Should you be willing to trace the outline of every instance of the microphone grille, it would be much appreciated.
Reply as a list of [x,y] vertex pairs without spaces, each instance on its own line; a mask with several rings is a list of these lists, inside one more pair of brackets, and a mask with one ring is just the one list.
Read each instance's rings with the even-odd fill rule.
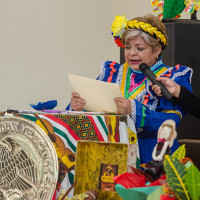
[[142,63],[139,65],[139,69],[144,73],[145,72],[147,68],[149,68],[147,64],[146,63]]

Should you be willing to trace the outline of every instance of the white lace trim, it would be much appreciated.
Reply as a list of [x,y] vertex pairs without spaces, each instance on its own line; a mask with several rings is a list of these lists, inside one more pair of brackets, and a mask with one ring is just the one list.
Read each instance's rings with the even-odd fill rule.
[[116,81],[117,84],[121,87],[122,78],[123,72],[123,65],[121,65],[118,71],[118,75]]
[[146,89],[147,91],[150,95],[150,100],[151,100],[154,102],[150,105],[146,104],[148,105],[145,106],[151,110],[155,110],[157,106],[158,102],[158,98],[155,96],[150,92],[150,81],[148,80],[146,85]]
[[[171,78],[173,80],[175,80],[176,77],[178,77],[182,76],[186,74],[190,71],[191,71],[191,72],[189,79],[191,84],[192,73],[193,75],[193,69],[192,69],[189,67],[187,67],[184,71],[175,73]],[[169,68],[171,69],[172,68],[173,70],[173,67]]]
[[103,79],[105,76],[105,62],[104,60],[101,64],[101,73],[99,77],[99,80],[103,80]]
[[134,99],[131,99],[131,107],[132,119],[134,122],[135,124],[136,122],[136,104]]

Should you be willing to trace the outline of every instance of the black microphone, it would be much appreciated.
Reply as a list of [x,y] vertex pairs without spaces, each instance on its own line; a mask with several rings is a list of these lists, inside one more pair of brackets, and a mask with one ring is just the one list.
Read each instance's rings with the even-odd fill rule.
[[143,63],[141,63],[139,67],[139,68],[144,75],[155,85],[156,85],[160,86],[162,95],[169,101],[172,101],[173,97],[172,95],[162,83],[156,80],[156,75],[151,71],[149,66],[147,64]]

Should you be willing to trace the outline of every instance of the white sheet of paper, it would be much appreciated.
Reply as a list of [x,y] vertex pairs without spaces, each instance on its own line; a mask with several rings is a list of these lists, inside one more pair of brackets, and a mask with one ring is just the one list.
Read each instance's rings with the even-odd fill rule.
[[117,107],[113,99],[116,97],[123,97],[119,85],[112,83],[105,82],[93,79],[75,75],[72,74],[68,74],[69,80],[72,87],[75,92],[79,93],[80,97],[86,101],[86,105],[84,107],[85,110],[95,112],[112,112],[116,113],[117,111]]

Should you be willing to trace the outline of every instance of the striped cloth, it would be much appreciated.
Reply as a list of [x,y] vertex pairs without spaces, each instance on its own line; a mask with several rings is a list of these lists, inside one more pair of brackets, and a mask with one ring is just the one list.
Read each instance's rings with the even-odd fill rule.
[[[57,114],[52,115],[48,114],[26,114],[20,113],[20,117],[21,116],[34,122],[42,128],[49,136],[53,143],[56,150],[58,156],[59,166],[59,174],[57,186],[56,191],[56,199],[59,200],[68,190],[72,185],[74,181],[74,177],[75,171],[74,172],[77,141],[80,140],[90,140],[110,142],[133,143],[137,143],[137,139],[135,127],[133,122],[129,116],[109,115],[85,115]],[[71,198],[73,195],[73,188],[67,196]],[[40,123],[42,119],[43,123]],[[139,155],[136,156],[139,158]]]

